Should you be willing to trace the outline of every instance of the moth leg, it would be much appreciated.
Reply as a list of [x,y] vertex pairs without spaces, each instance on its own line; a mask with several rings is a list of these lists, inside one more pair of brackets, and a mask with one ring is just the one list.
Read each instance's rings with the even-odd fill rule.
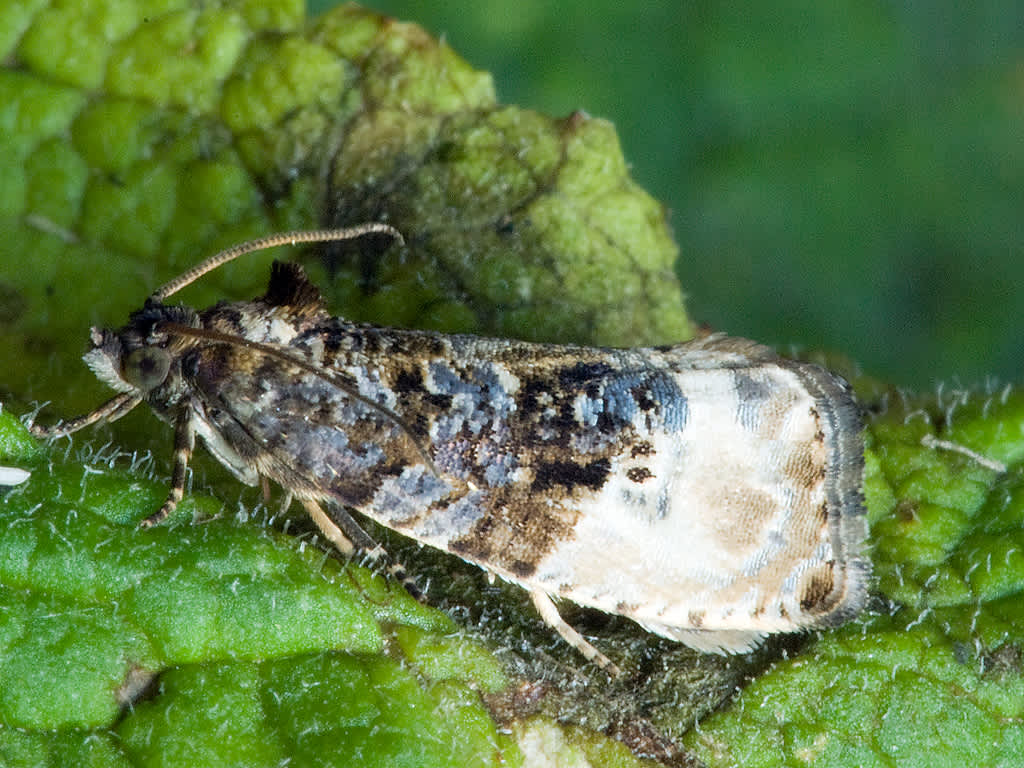
[[[302,499],[302,504],[325,537],[334,545],[337,550],[347,557],[351,557],[356,552],[356,546],[350,537],[326,514],[318,503],[312,499]],[[371,546],[376,546],[375,542],[356,525],[358,531],[370,541]]]
[[567,623],[559,614],[556,606],[547,593],[537,590],[532,590],[530,595],[534,604],[543,620],[551,627],[571,646],[581,653],[587,661],[593,662],[612,676],[620,675],[620,670],[612,661],[593,646],[576,630]]
[[[327,539],[346,557],[352,556],[356,550],[363,551],[373,562],[390,559],[382,546],[375,542],[343,508],[336,508],[334,517],[328,516],[314,499],[303,499],[302,502],[310,516]],[[417,600],[423,600],[422,593],[401,563],[388,562],[388,571],[391,576],[402,583],[403,587]]]
[[[285,490],[278,508],[278,516],[282,518],[286,514],[292,503],[294,496],[292,491]],[[267,481],[265,477],[263,481]]]
[[171,481],[171,487],[166,500],[158,511],[145,519],[139,525],[143,528],[149,528],[158,524],[168,517],[174,510],[183,497],[187,474],[188,464],[194,450],[195,434],[190,409],[186,407],[179,412],[175,427],[174,462]]
[[120,418],[142,402],[141,396],[129,393],[123,393],[111,399],[92,412],[61,423],[47,427],[34,424],[30,427],[30,432],[39,439],[44,439],[69,435],[93,424],[100,421],[112,422]]

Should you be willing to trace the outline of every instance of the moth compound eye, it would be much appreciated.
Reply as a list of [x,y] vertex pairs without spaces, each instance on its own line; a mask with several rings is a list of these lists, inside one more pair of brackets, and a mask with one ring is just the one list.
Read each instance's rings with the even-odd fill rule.
[[142,347],[129,353],[124,362],[122,371],[125,381],[142,390],[147,391],[159,386],[166,379],[170,366],[170,357],[166,352],[158,348],[150,347]]

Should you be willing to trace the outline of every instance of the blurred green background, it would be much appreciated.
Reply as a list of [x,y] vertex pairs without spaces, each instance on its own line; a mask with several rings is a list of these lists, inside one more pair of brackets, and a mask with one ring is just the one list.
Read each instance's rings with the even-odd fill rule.
[[[928,387],[937,379],[972,384],[991,374],[1019,382],[1024,361],[1024,337],[1016,326],[1024,314],[1024,34],[1024,4],[1010,0],[959,5],[951,0],[874,2],[788,0],[766,5],[656,0],[650,2],[501,0],[454,3],[437,0],[368,0],[369,7],[417,23],[445,39],[476,67],[493,72],[501,100],[560,116],[579,108],[615,122],[636,180],[667,205],[682,255],[678,266],[693,319],[718,329],[784,345],[791,342],[838,351],[896,384]],[[311,0],[314,12],[334,3]]]

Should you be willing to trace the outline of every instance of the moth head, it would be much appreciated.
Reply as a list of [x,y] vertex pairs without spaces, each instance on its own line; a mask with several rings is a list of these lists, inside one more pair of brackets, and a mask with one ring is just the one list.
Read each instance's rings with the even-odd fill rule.
[[118,392],[139,392],[146,393],[159,386],[166,380],[171,364],[170,354],[161,347],[144,344],[127,344],[121,334],[106,329],[92,328],[91,333],[92,348],[82,358],[99,379]]

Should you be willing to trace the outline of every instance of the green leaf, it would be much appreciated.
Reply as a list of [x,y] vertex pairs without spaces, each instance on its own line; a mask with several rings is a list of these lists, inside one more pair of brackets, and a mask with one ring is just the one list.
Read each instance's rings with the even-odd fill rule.
[[366,766],[418,768],[497,765],[503,757],[514,759],[515,750],[498,734],[478,699],[462,686],[423,688],[414,676],[393,661],[330,654],[252,664],[228,663],[178,669],[163,676],[161,696],[139,706],[132,718],[126,719],[116,731],[137,764],[149,766],[211,765],[277,766],[290,760],[300,765],[345,765],[354,760]]
[[[422,560],[433,602],[457,608],[459,621],[413,600],[392,582],[332,557],[303,537],[285,534],[215,469],[207,470],[217,498],[191,493],[171,524],[144,531],[134,525],[161,504],[167,483],[151,479],[152,467],[166,468],[170,431],[135,413],[101,434],[132,455],[79,438],[40,449],[6,408],[0,415],[0,459],[32,473],[28,482],[0,491],[0,762],[11,765],[267,764],[498,765],[548,757],[598,765],[636,764],[626,748],[588,730],[557,727],[553,719],[587,722],[643,753],[678,762],[684,749],[709,765],[1007,765],[1024,750],[1022,673],[1022,397],[1012,389],[908,397],[862,381],[858,389],[871,411],[866,487],[875,575],[872,603],[859,622],[819,637],[781,639],[746,658],[703,657],[647,635],[627,621],[591,621],[589,634],[628,671],[616,682],[583,663],[538,621],[517,589],[486,585],[476,571],[442,556]],[[306,258],[311,273],[344,316],[380,322],[565,342],[628,344],[680,341],[691,334],[671,266],[676,254],[661,207],[631,181],[611,126],[578,114],[559,120],[495,103],[491,81],[421,30],[348,5],[307,22],[298,2],[90,3],[47,8],[30,3],[0,9],[7,68],[0,71],[0,205],[5,271],[0,278],[0,364],[19,415],[29,399],[53,401],[40,420],[86,412],[107,396],[77,359],[91,323],[120,324],[153,288],[222,246],[274,230],[384,219],[404,232],[408,245],[368,261],[357,249]],[[182,298],[195,306],[261,293],[271,253],[219,269]],[[501,650],[497,657],[464,634],[478,632]]]

